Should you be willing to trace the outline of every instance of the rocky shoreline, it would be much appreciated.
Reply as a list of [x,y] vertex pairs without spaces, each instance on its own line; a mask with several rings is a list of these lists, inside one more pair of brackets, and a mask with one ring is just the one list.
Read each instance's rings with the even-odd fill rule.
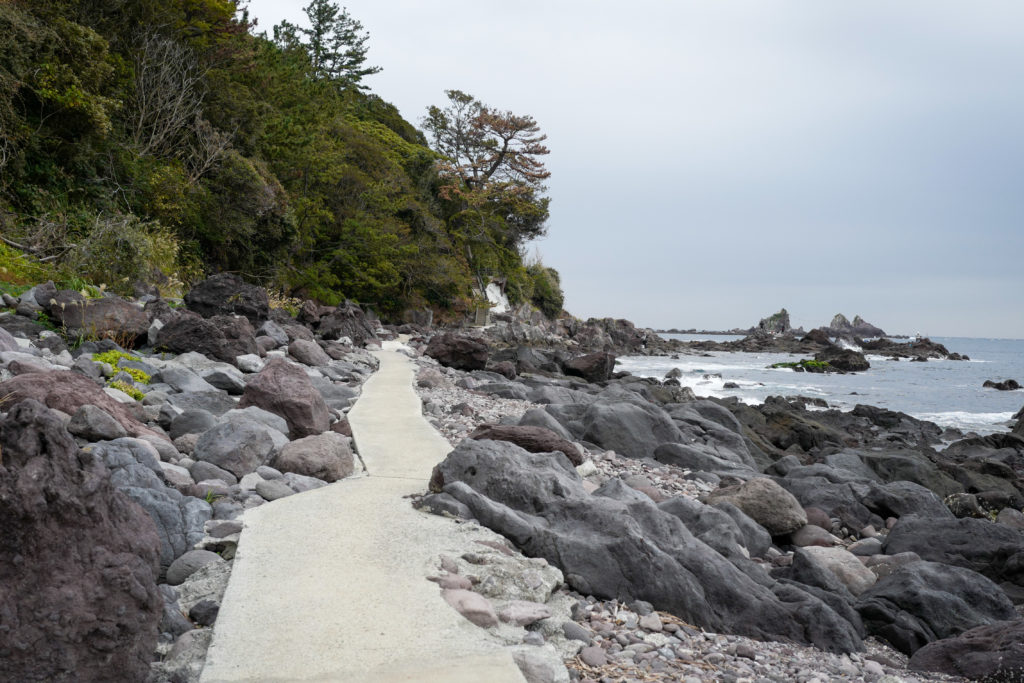
[[[411,334],[408,353],[420,367],[416,380],[425,415],[454,446],[416,506],[486,530],[460,555],[438,557],[434,579],[451,605],[509,647],[529,681],[703,681],[954,680],[1020,673],[1024,590],[1024,419],[1011,434],[972,437],[873,406],[809,411],[801,397],[775,397],[756,407],[729,400],[699,399],[676,383],[618,374],[612,351],[672,353],[677,349],[623,320],[547,322],[515,315],[485,330],[424,333],[416,327],[385,328],[354,306],[320,307],[308,301],[294,314],[269,307],[265,292],[226,275],[198,284],[182,303],[90,298],[44,285],[11,299],[0,319],[0,519],[7,531],[0,571],[5,577],[8,645],[0,651],[0,674],[13,680],[102,680],[104,667],[115,663],[129,680],[194,681],[202,669],[246,509],[362,472],[345,416],[377,362],[366,350],[395,334]],[[37,616],[56,612],[50,597],[95,584],[96,590],[60,605],[62,617],[51,623]]]
[[[907,669],[908,656],[873,636],[863,641],[865,651],[837,655],[814,648],[758,640],[702,630],[666,612],[654,612],[652,604],[636,599],[628,605],[616,599],[606,600],[569,590],[575,602],[570,615],[582,631],[563,623],[563,632],[579,636],[576,656],[565,659],[572,676],[587,680],[690,680],[867,680],[963,680],[954,675]],[[487,422],[513,424],[536,424],[545,405],[498,397],[494,377],[485,371],[468,372],[437,366],[430,358],[423,358],[418,384],[428,417],[456,447],[469,432],[467,413]],[[593,492],[612,482],[621,482],[658,504],[681,496],[695,506],[716,488],[712,474],[649,459],[629,457],[594,445],[576,442],[585,459],[576,469],[584,489]],[[837,518],[819,517],[815,531],[802,526],[801,538],[765,554],[762,563],[767,566],[790,567],[808,562],[805,548],[826,547],[845,550],[865,541],[861,528],[853,532]],[[892,431],[907,443],[916,444],[956,435],[902,416],[911,422]],[[575,380],[560,381],[568,392],[600,389]],[[848,589],[832,581],[829,588],[855,602]],[[459,507],[434,503],[450,514]],[[885,539],[885,522],[880,523],[882,535],[871,537]],[[790,402],[784,402],[786,412],[795,412]],[[663,627],[656,627],[652,613]],[[1017,518],[1008,511],[1005,518]]]

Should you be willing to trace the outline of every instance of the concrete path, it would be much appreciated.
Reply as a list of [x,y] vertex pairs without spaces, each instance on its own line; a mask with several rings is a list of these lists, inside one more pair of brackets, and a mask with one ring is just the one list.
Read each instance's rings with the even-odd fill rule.
[[412,388],[414,366],[388,343],[376,355],[382,362],[349,415],[358,449],[369,474],[275,501],[248,511],[232,574],[215,627],[214,638],[201,679],[203,683],[238,681],[330,681],[446,683],[524,683],[510,654],[488,639],[486,632],[468,622],[442,600],[438,586],[424,578],[437,573],[436,558],[439,553],[461,554],[468,543],[469,526],[413,510],[407,495],[424,492],[432,469],[451,449],[445,440],[423,419],[419,400]]

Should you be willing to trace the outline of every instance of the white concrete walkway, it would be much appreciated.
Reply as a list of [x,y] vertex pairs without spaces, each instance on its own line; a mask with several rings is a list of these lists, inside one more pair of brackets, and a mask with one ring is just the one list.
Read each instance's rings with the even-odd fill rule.
[[438,573],[434,560],[440,552],[460,554],[467,543],[465,525],[415,511],[406,496],[424,491],[432,469],[450,450],[446,441],[422,418],[420,403],[412,388],[414,366],[390,344],[376,354],[382,363],[349,415],[357,446],[370,476],[347,480],[261,506],[246,513],[243,532],[202,678],[203,683],[238,681],[331,681],[445,683],[523,683],[524,679],[509,654],[444,602],[437,586],[424,577]]

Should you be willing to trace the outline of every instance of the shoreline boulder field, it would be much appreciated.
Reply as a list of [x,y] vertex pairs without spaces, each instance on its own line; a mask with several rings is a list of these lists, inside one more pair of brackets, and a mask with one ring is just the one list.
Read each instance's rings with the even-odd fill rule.
[[[182,301],[83,299],[45,284],[3,301],[11,310],[0,314],[0,517],[5,533],[0,568],[5,637],[0,645],[0,677],[12,680],[102,680],[112,666],[131,680],[194,681],[200,676],[247,509],[362,473],[345,415],[379,363],[369,350],[397,334],[406,334],[425,416],[454,446],[414,505],[462,524],[481,525],[506,538],[491,549],[439,560],[437,581],[453,608],[518,647],[516,659],[528,681],[707,680],[950,680],[1018,675],[1024,659],[1018,640],[1024,591],[1024,419],[1009,433],[981,437],[939,427],[898,412],[862,405],[846,413],[796,397],[771,397],[761,405],[698,397],[676,383],[615,372],[616,355],[673,351],[673,346],[623,320],[547,321],[510,312],[487,329],[385,327],[353,303],[327,308],[308,302],[292,312],[270,307],[265,291],[220,274],[196,286]],[[483,566],[521,553],[518,567],[552,567],[541,602],[526,598],[521,574]],[[54,315],[56,300],[77,308],[60,334],[39,324]],[[494,609],[487,595],[518,596]]]
[[[314,308],[303,323],[284,311],[269,308],[266,291],[224,274],[197,285],[183,302],[131,302],[115,297],[85,300],[77,331],[60,335],[38,323],[39,312],[55,311],[54,300],[78,300],[46,283],[4,302],[14,310],[0,315],[0,525],[4,530],[0,568],[4,634],[0,641],[0,678],[7,680],[109,680],[112,668],[122,680],[197,681],[241,530],[244,510],[361,473],[345,415],[378,362],[364,347],[376,343],[375,328],[358,307]],[[107,309],[129,311],[117,319],[89,317]],[[321,320],[329,335],[319,334]]]

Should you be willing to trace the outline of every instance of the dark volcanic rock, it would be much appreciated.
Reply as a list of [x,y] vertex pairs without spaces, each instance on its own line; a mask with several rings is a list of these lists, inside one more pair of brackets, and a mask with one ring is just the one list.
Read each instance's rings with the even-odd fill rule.
[[815,355],[815,360],[827,362],[833,367],[844,372],[858,372],[868,370],[870,365],[862,353],[848,349],[844,349],[837,347],[829,347]]
[[616,359],[614,355],[602,351],[566,360],[563,364],[563,371],[568,375],[578,376],[591,383],[606,381],[610,378],[614,370]]
[[237,275],[229,273],[218,273],[195,285],[186,295],[184,299],[187,308],[206,318],[221,315],[238,315],[246,317],[252,325],[257,326],[269,316],[268,296],[265,289],[246,283]]
[[0,425],[0,529],[0,611],[3,635],[0,639],[0,679],[7,681],[78,681],[145,680],[149,670],[163,606],[156,587],[159,543],[150,517],[111,486],[106,468],[92,457],[81,453],[56,416],[36,401],[27,400],[15,405]]
[[469,439],[482,440],[486,439],[511,442],[532,453],[540,453],[557,451],[563,453],[575,467],[583,463],[583,457],[574,444],[547,428],[535,426],[483,424],[477,427],[473,432],[468,435]]
[[816,598],[794,586],[778,583],[749,566],[749,574],[692,535],[678,517],[659,509],[649,498],[614,479],[590,496],[568,460],[548,454],[531,454],[507,442],[464,440],[436,469],[431,483],[469,507],[479,521],[516,542],[527,555],[543,557],[561,568],[569,585],[581,593],[623,600],[645,600],[690,622],[718,632],[737,633],[763,639],[783,639],[812,644],[830,651],[850,651],[861,646],[856,628]]
[[215,316],[209,319],[203,318],[192,312],[179,312],[178,315],[166,322],[157,335],[155,350],[176,353],[196,352],[227,362],[234,362],[238,355],[257,354],[258,350],[252,326],[246,318],[239,316]]
[[760,320],[757,327],[757,331],[766,334],[785,334],[791,330],[790,318],[787,309],[783,308],[778,312]]
[[904,565],[879,581],[860,595],[856,606],[869,633],[881,637],[906,654],[912,654],[927,643],[959,634],[974,627],[1013,618],[1016,614],[1012,603],[994,583],[975,572],[962,568],[934,562],[921,561]]
[[156,351],[167,351],[173,353],[183,353],[194,351],[210,357],[223,359],[225,344],[224,335],[213,323],[195,313],[179,312],[176,316],[168,320],[158,332],[155,347]]
[[137,340],[145,341],[149,325],[149,319],[142,309],[117,297],[86,299],[79,293],[69,290],[62,290],[47,306],[50,315],[58,324],[67,329],[69,336],[82,336],[114,339],[127,348],[134,346]]
[[467,371],[482,370],[486,368],[489,353],[487,343],[481,339],[448,333],[433,336],[424,353],[445,366]]
[[221,360],[233,363],[237,355],[258,354],[258,347],[255,341],[255,335],[253,327],[245,317],[233,315],[224,315],[211,317],[208,321],[214,324],[224,339],[224,345],[217,357]]
[[808,342],[818,344],[827,347],[832,344],[828,329],[822,328],[815,328],[806,334],[801,340],[803,342]]
[[1003,391],[1019,390],[1023,387],[1014,379],[1007,379],[1007,380],[996,382],[992,380],[986,380],[983,385],[984,388],[991,388]]
[[330,415],[323,397],[315,388],[306,373],[298,366],[283,359],[271,359],[258,374],[248,382],[238,407],[243,408],[253,405],[283,417],[288,422],[291,438],[299,438],[322,433],[330,428]]
[[911,670],[934,672],[965,677],[974,680],[1008,683],[1024,679],[1024,620],[998,622],[973,628],[957,636],[933,642],[916,651],[907,663]]
[[[683,436],[669,414],[660,408],[645,401],[622,399],[606,399],[585,406],[580,421],[581,431],[577,438],[591,442],[607,450],[612,450],[632,458],[651,458],[660,444],[683,442]],[[572,432],[572,424],[560,421]]]
[[904,517],[892,528],[884,543],[884,552],[889,555],[910,551],[915,552],[926,560],[967,568],[982,574],[997,583],[1015,603],[1024,603],[1024,532],[1010,527],[982,519],[968,518],[956,519],[951,516],[943,519],[914,516]]
[[5,396],[5,405],[9,406],[30,398],[38,401],[51,408],[74,415],[82,405],[89,404],[96,406],[112,417],[132,436],[157,436],[163,440],[167,437],[150,429],[141,423],[127,406],[110,397],[94,382],[86,377],[75,372],[62,371],[23,373],[0,384],[0,396]]
[[852,324],[843,314],[837,314],[833,319],[828,329],[834,336],[843,335],[848,335],[861,338],[870,337],[884,337],[885,333],[882,329],[867,322],[857,314]]
[[349,338],[354,346],[360,347],[369,342],[378,342],[375,327],[360,307],[350,302],[345,302],[327,314],[319,318],[318,331],[323,338],[335,340],[345,337]]

